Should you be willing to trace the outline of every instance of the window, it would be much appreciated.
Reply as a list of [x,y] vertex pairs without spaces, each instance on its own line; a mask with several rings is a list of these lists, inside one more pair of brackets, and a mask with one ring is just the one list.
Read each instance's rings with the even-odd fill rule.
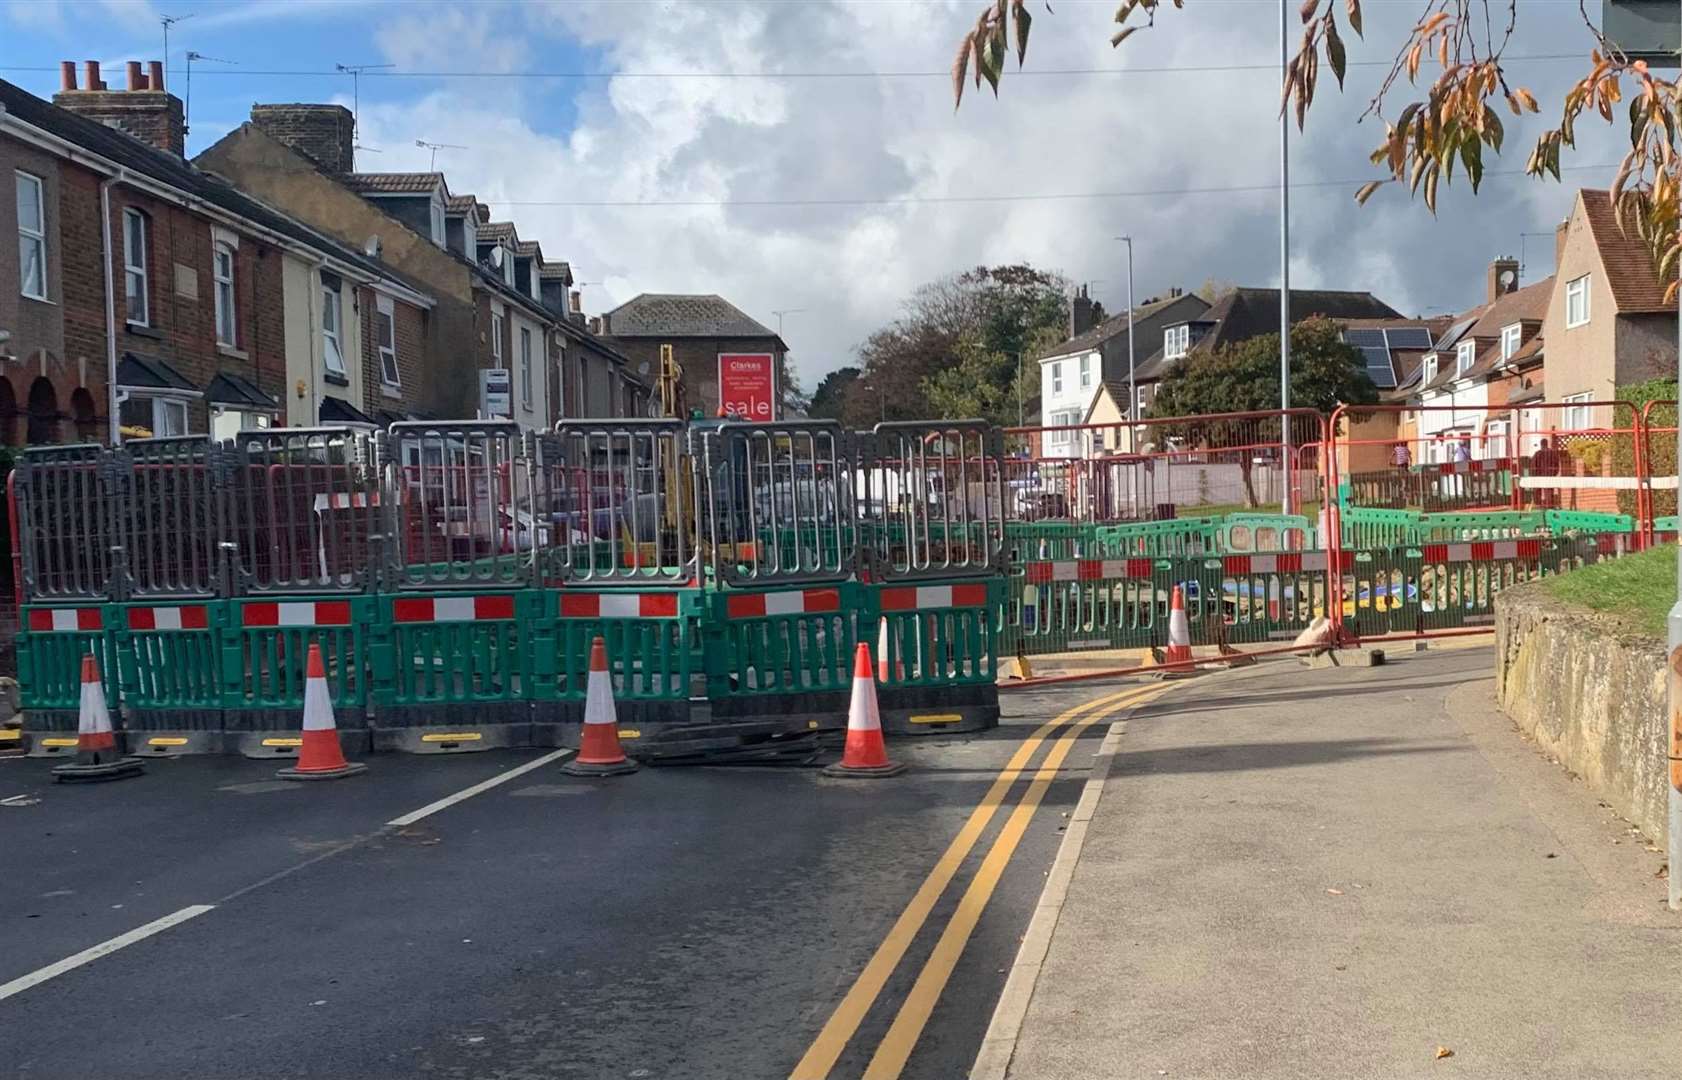
[[274,419],[266,413],[226,409],[214,411],[210,421],[211,436],[218,441],[233,439],[242,431],[256,429],[268,429],[271,425]]
[[515,286],[515,257],[512,249],[500,246],[500,269],[505,284],[511,287]]
[[446,226],[445,207],[443,203],[435,199],[431,204],[431,229],[433,242],[439,246],[444,246],[446,242]]
[[520,330],[520,371],[522,402],[528,409],[532,406],[533,396],[532,336],[529,328],[522,326]]
[[1051,363],[1052,392],[1054,395],[1062,393],[1063,387],[1062,365],[1060,361]]
[[124,248],[124,269],[126,300],[126,318],[128,323],[148,327],[147,222],[142,212],[127,208],[123,212]]
[[[1048,414],[1048,426],[1055,428],[1063,428],[1072,427],[1080,422],[1080,412],[1076,410],[1057,410]],[[1060,447],[1069,447],[1073,442],[1076,432],[1069,430],[1054,430],[1047,433],[1048,444]]]
[[1581,431],[1591,429],[1593,408],[1586,404],[1593,396],[1587,392],[1567,396],[1562,400],[1568,407],[1564,410],[1566,429],[1572,431]]
[[235,253],[233,247],[225,241],[216,241],[213,250],[213,272],[215,299],[216,332],[218,343],[231,348],[238,346],[234,280],[235,268]]
[[1090,388],[1092,375],[1091,370],[1091,356],[1082,356],[1079,363],[1080,383],[1080,388],[1084,390]]
[[130,396],[119,404],[119,423],[130,432],[145,432],[147,437],[168,437],[188,434],[188,403],[181,399],[144,396]]
[[1462,375],[1469,371],[1475,361],[1476,345],[1475,340],[1467,340],[1459,343],[1457,347],[1456,368],[1456,375]]
[[382,383],[387,387],[397,389],[401,387],[400,374],[398,367],[394,320],[395,304],[391,297],[379,296],[376,300],[376,338],[379,357]]
[[47,299],[47,263],[43,183],[41,179],[26,173],[18,172],[16,176],[16,196],[20,261],[20,289],[23,296],[43,300]]
[[1138,387],[1136,390],[1137,397],[1133,419],[1138,420],[1144,417],[1148,408],[1147,387]]
[[1566,286],[1566,324],[1569,329],[1587,324],[1590,318],[1589,297],[1589,275],[1584,275],[1568,282]]
[[342,379],[347,377],[341,338],[342,315],[340,289],[336,278],[330,281],[324,274],[322,286],[322,330],[324,366],[327,372]]
[[1434,353],[1426,355],[1423,359],[1423,371],[1422,384],[1428,384],[1436,378],[1438,371],[1438,356]]
[[1185,356],[1189,349],[1189,324],[1168,328],[1164,333],[1164,359],[1175,359]]
[[1518,352],[1521,344],[1522,328],[1518,323],[1503,328],[1501,332],[1501,354],[1503,361],[1508,360]]
[[505,320],[502,314],[493,312],[491,319],[491,351],[493,368],[500,369],[504,368],[503,353],[503,343]]
[[1504,421],[1490,421],[1485,427],[1485,438],[1486,458],[1505,458],[1507,454],[1507,435],[1508,423]]

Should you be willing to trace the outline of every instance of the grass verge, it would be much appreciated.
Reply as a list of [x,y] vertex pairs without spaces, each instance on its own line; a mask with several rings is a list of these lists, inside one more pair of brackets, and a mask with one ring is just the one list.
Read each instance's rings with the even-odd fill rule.
[[1665,637],[1667,615],[1677,596],[1677,551],[1675,545],[1662,545],[1646,552],[1607,561],[1544,580],[1546,589],[1560,600],[1624,618],[1636,629],[1660,637]]

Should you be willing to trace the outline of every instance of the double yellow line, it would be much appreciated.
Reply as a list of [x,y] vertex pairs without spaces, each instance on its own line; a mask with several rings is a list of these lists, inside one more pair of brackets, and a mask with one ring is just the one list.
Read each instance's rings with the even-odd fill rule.
[[983,911],[1036,810],[1076,741],[1093,724],[1124,708],[1163,694],[1167,687],[1151,686],[1110,694],[1071,708],[1039,727],[1021,744],[915,893],[792,1073],[791,1080],[822,1080],[827,1077],[944,892],[1041,745],[1063,724],[1074,722],[1045,755],[1028,788],[992,844],[868,1066],[865,1080],[890,1080],[900,1075]]

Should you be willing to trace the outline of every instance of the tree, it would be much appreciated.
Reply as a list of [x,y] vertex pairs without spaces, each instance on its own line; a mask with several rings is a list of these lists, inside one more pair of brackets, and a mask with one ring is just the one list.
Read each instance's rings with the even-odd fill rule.
[[816,387],[810,399],[808,414],[812,419],[842,419],[846,395],[862,374],[861,369],[855,366],[844,366],[826,374]]
[[[1232,343],[1211,351],[1194,351],[1166,372],[1148,414],[1150,419],[1275,410],[1279,399],[1279,337],[1275,332]],[[1378,392],[1368,376],[1360,352],[1340,339],[1337,325],[1318,316],[1295,324],[1291,329],[1291,400],[1293,407],[1330,413],[1340,404],[1373,404]],[[1189,421],[1152,428],[1163,437],[1213,449],[1281,442],[1278,421],[1239,420]],[[1292,418],[1290,444],[1297,447],[1321,438],[1317,423],[1311,417]],[[1249,506],[1258,505],[1251,470],[1253,453],[1237,454]]]
[[[1503,104],[1514,116],[1541,111],[1535,96],[1524,86],[1510,83],[1503,57],[1518,24],[1518,0],[1423,0],[1422,15],[1398,46],[1386,76],[1361,117],[1372,116],[1385,124],[1385,139],[1370,156],[1386,175],[1362,185],[1354,196],[1361,204],[1385,184],[1404,183],[1434,214],[1439,185],[1452,182],[1457,163],[1475,193],[1484,174],[1484,150],[1499,156],[1505,135],[1497,108]],[[1594,26],[1579,3],[1590,45],[1588,74],[1565,92],[1558,126],[1541,133],[1525,165],[1529,176],[1560,178],[1561,147],[1575,147],[1575,125],[1588,111],[1617,124],[1627,110],[1630,145],[1610,188],[1619,228],[1644,242],[1658,277],[1668,283],[1667,300],[1675,302],[1677,264],[1682,252],[1679,205],[1682,200],[1682,80],[1661,79],[1641,60],[1632,60]],[[1286,67],[1280,110],[1293,109],[1300,130],[1315,94],[1322,56],[1342,89],[1348,54],[1337,15],[1341,6],[1347,28],[1362,36],[1362,0],[1303,0],[1299,11],[1304,28],[1295,56]],[[961,40],[952,71],[955,106],[961,103],[966,76],[978,87],[984,78],[997,95],[1013,36],[1019,68],[1024,62],[1032,20],[1026,0],[992,0]],[[1122,27],[1110,38],[1115,48],[1139,30],[1153,27],[1163,0],[1121,0],[1113,21]],[[1385,116],[1403,78],[1413,88],[1433,62],[1439,72],[1423,95]],[[1177,10],[1188,0],[1172,0]]]
[[[977,268],[922,285],[903,305],[899,318],[875,332],[857,349],[862,373],[847,391],[841,419],[854,426],[894,419],[957,418],[975,413],[944,409],[989,401],[988,415],[1015,420],[1016,408],[1001,411],[1000,401],[1016,402],[1016,373],[1035,353],[1065,337],[1070,284],[1062,275],[1022,265]],[[953,385],[950,372],[964,369],[979,385],[969,388]]]
[[947,419],[979,418],[1001,427],[1017,426],[1022,414],[1023,403],[1038,395],[1038,365],[1021,363],[1018,356],[983,347],[976,339],[965,339],[957,345],[958,363],[924,379],[924,390],[934,416]]

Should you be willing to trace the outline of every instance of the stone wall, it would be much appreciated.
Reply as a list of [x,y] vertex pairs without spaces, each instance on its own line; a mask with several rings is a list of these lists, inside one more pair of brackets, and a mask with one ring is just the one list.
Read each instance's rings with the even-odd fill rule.
[[1496,601],[1497,697],[1502,708],[1541,749],[1577,775],[1609,805],[1659,843],[1665,835],[1668,779],[1664,642],[1660,639],[1632,632],[1617,619],[1560,602],[1535,584],[1501,590]]

